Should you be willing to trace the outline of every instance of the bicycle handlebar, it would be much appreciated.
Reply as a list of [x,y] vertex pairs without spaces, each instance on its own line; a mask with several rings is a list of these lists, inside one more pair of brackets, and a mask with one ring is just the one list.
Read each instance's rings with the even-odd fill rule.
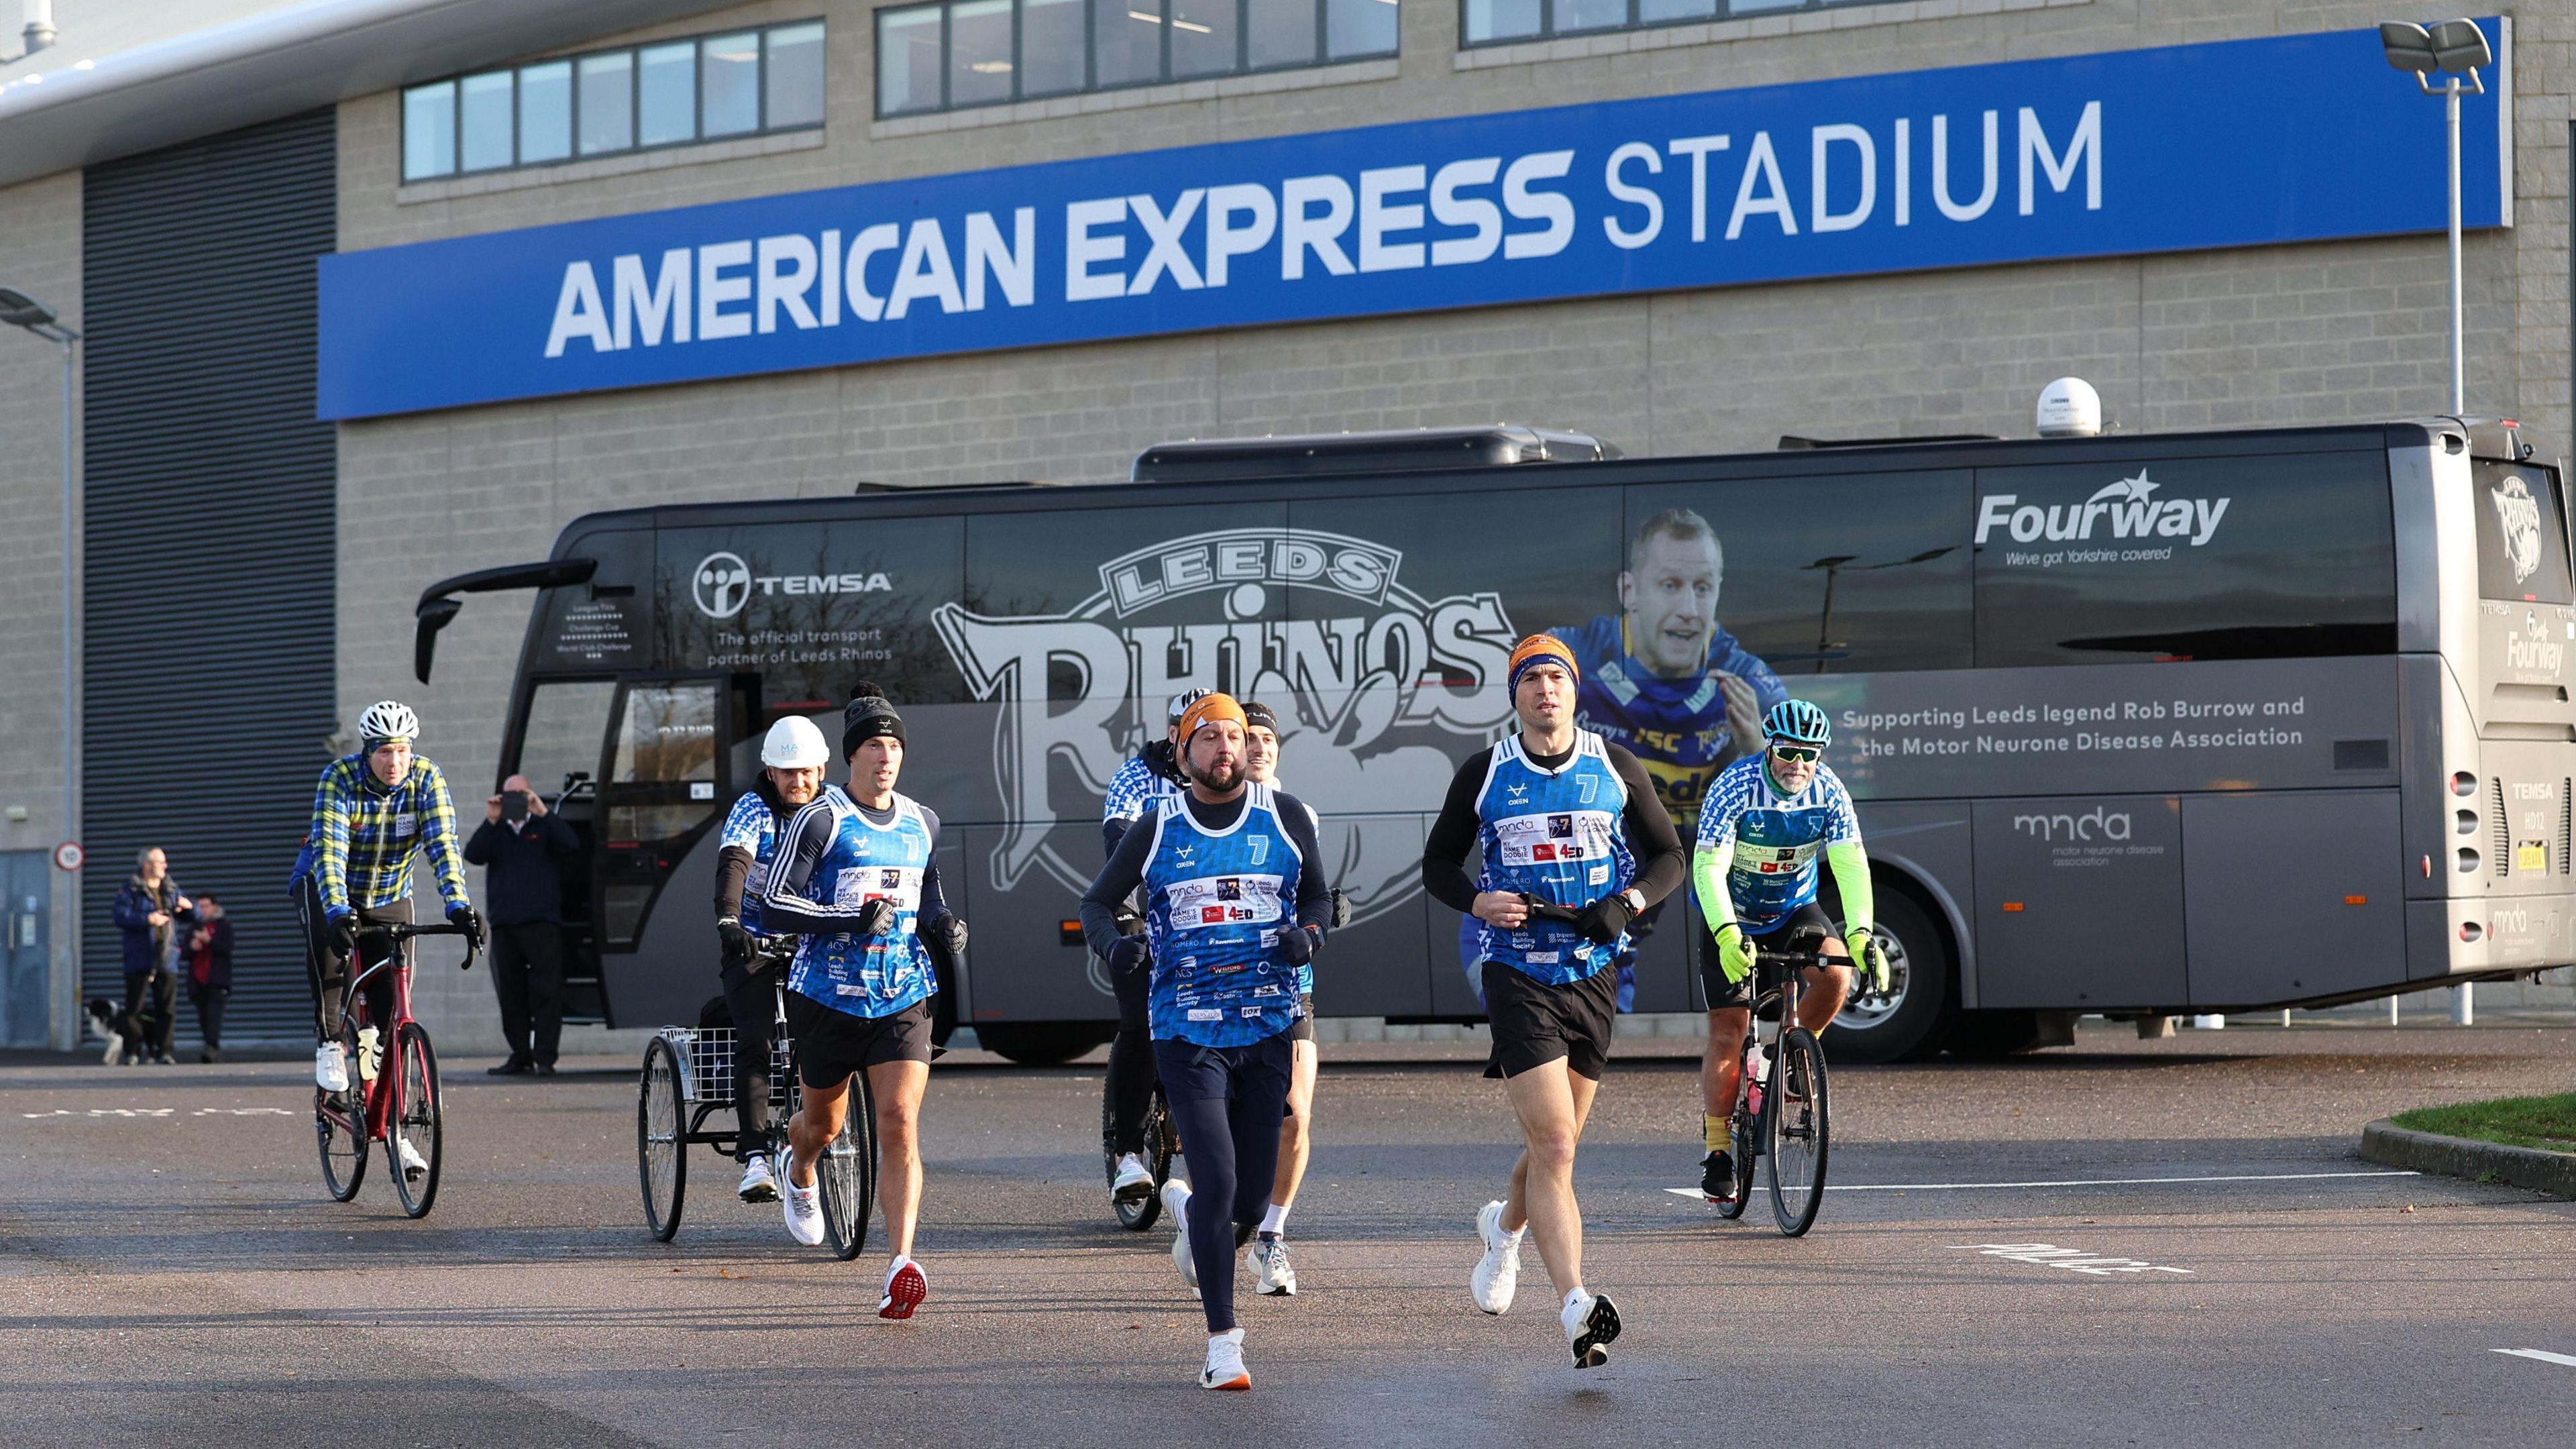
[[[482,931],[447,922],[420,924],[402,922],[370,923],[361,922],[358,929],[360,939],[373,935],[380,935],[396,942],[424,936],[461,936],[467,939],[466,953],[459,969],[470,971],[483,945]],[[352,984],[381,969],[385,963],[381,961],[370,965],[353,980]]]

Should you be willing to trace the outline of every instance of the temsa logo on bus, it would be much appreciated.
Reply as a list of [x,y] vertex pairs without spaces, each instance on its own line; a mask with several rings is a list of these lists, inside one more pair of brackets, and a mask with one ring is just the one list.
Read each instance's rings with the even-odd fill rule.
[[755,591],[765,596],[780,594],[799,595],[889,591],[894,587],[885,572],[824,575],[756,575],[738,554],[721,550],[703,559],[692,575],[692,596],[699,609],[711,618],[724,620],[740,612]]
[[2127,539],[2155,536],[2185,538],[2196,548],[2209,541],[2232,500],[2228,496],[2214,499],[2154,498],[2158,485],[2143,468],[2138,475],[2109,483],[2083,502],[2045,506],[2020,504],[2018,494],[1982,495],[1974,543],[1984,545],[1993,529],[2002,525],[2015,542],[2087,540],[2094,538],[2099,524],[2108,538]]
[[2048,815],[2015,815],[2012,827],[2019,833],[2031,834],[2048,841],[2063,839],[2086,841],[2098,839],[2123,842],[2132,836],[2132,818],[2127,812],[2108,812],[2106,807],[2098,807],[2081,817],[2070,813]]
[[[1192,534],[1135,550],[1098,565],[1099,589],[1057,616],[983,617],[951,601],[934,610],[933,623],[975,697],[1002,703],[994,744],[995,780],[1009,820],[991,859],[994,884],[1009,889],[1034,866],[1081,891],[1096,873],[1090,860],[1070,861],[1048,844],[1054,821],[1093,818],[1110,777],[1136,745],[1162,734],[1164,700],[1186,687],[1212,687],[1272,705],[1282,717],[1282,786],[1321,814],[1322,868],[1348,891],[1356,920],[1383,913],[1419,891],[1420,826],[1410,819],[1350,819],[1437,811],[1455,762],[1444,742],[1490,740],[1512,714],[1501,686],[1516,633],[1496,592],[1425,598],[1401,584],[1402,552],[1362,538],[1270,526]],[[1080,698],[1049,697],[1050,668],[1061,678],[1077,677]],[[1294,618],[1278,619],[1273,590],[1300,591]]]

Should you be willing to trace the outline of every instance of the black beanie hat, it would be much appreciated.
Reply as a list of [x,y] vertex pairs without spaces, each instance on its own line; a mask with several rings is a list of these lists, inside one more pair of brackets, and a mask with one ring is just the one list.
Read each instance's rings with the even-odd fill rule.
[[1260,727],[1268,729],[1275,735],[1279,732],[1277,714],[1270,706],[1256,702],[1247,702],[1243,705],[1246,727]]
[[906,742],[905,726],[890,702],[872,681],[861,681],[855,688],[856,692],[845,708],[842,756],[846,761],[860,744],[871,738],[889,736],[900,742]]

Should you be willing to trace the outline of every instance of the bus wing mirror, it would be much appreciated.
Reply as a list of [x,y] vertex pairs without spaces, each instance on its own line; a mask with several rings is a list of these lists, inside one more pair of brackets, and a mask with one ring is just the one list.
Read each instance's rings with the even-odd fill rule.
[[587,582],[597,572],[597,559],[575,557],[553,559],[476,571],[435,582],[424,590],[416,607],[415,676],[424,685],[430,680],[436,636],[461,610],[461,600],[449,596],[463,593],[505,591],[527,588],[548,589]]

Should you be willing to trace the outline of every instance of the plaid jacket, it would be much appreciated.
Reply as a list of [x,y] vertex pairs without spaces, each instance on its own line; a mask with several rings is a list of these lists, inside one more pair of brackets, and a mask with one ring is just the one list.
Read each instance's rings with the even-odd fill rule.
[[411,862],[425,845],[441,897],[449,907],[469,903],[453,806],[442,772],[431,761],[416,756],[403,784],[388,791],[372,787],[364,755],[351,754],[326,766],[317,785],[310,827],[295,879],[313,876],[327,914],[335,916],[357,907],[375,908],[391,904],[407,895]]

